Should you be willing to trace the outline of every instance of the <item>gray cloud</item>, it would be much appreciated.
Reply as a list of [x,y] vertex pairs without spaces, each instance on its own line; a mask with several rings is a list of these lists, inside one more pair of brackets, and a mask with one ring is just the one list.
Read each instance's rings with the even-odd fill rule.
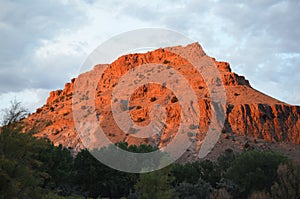
[[[123,10],[123,14],[148,20],[155,24],[161,24],[166,27],[174,29],[183,33],[200,42],[209,55],[214,56],[220,60],[225,60],[230,62],[234,71],[244,75],[250,80],[253,86],[272,96],[288,102],[300,104],[298,89],[300,78],[300,45],[300,26],[296,25],[300,22],[300,2],[296,1],[278,1],[274,0],[260,1],[238,2],[234,0],[227,1],[192,1],[181,3],[184,1],[175,1],[171,3],[166,8],[163,4],[156,10],[156,14],[160,18],[152,17],[145,18],[151,11],[152,7],[138,7],[138,12],[131,12],[126,9]],[[291,57],[288,55],[296,55]]]
[[98,1],[91,0],[81,1],[53,1],[49,3],[34,0],[30,2],[0,1],[0,67],[0,93],[21,91],[25,89],[50,89],[59,88],[75,74],[86,57],[92,49],[112,35],[136,28],[153,27],[166,27],[180,32],[191,38],[200,42],[208,54],[220,60],[225,60],[230,62],[234,71],[246,76],[256,88],[274,97],[293,103],[300,104],[300,95],[297,87],[300,83],[300,37],[300,28],[298,24],[300,20],[300,2],[291,0],[281,1],[274,0],[239,2],[234,0],[222,1],[215,0],[199,1],[170,0],[149,2],[128,0]]
[[[234,35],[236,45],[232,52],[226,57],[233,65],[235,71],[245,74],[251,81],[254,86],[267,93],[277,98],[293,103],[300,104],[297,85],[299,85],[300,73],[299,67],[300,61],[300,50],[299,43],[300,27],[296,25],[300,19],[300,12],[299,14],[300,4],[296,1],[252,1],[242,4],[225,4],[225,1],[220,7],[216,8],[215,13],[223,19],[226,26],[225,30],[230,34]],[[294,55],[299,55],[289,58],[283,55]],[[242,40],[242,44],[238,43]]]
[[[0,50],[0,64],[1,68],[0,73],[0,92],[19,91],[26,88],[34,88],[57,87],[56,83],[58,79],[61,79],[62,73],[52,69],[58,66],[53,65],[51,66],[47,64],[43,65],[38,65],[30,58],[33,56],[35,48],[41,45],[42,40],[51,38],[68,28],[81,23],[82,18],[84,18],[84,13],[72,5],[59,3],[59,1],[52,1],[47,4],[37,0],[29,2],[15,1],[0,1],[0,41],[1,45]],[[65,64],[76,64],[67,60],[61,65],[61,69],[68,69]],[[54,72],[57,74],[52,76],[52,82],[49,78],[46,85],[44,81],[48,78],[45,77]]]

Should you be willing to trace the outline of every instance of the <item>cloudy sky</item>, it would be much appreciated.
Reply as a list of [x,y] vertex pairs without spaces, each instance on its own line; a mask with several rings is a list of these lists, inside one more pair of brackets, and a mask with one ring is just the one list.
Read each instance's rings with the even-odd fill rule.
[[140,28],[166,28],[181,33],[202,45],[208,55],[230,62],[233,70],[238,73],[246,76],[254,87],[274,97],[292,104],[300,104],[300,47],[300,2],[296,0],[285,1],[267,0],[238,1],[234,0],[219,1],[215,0],[166,0],[162,1],[132,0],[115,0],[105,1],[87,0],[83,1],[75,0],[52,0],[46,1],[32,0],[28,1],[6,0],[0,0],[0,7],[0,109],[6,107],[11,99],[15,98],[23,103],[31,111],[45,103],[49,91],[61,88],[73,77],[77,76],[80,67],[90,53],[100,44],[115,35],[128,31]]

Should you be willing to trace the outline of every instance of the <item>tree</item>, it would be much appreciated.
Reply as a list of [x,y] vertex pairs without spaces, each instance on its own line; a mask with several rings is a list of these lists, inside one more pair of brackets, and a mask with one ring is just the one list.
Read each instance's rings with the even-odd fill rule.
[[198,166],[198,170],[200,171],[200,178],[209,183],[211,186],[216,187],[218,182],[221,180],[221,172],[217,164],[216,163],[209,160],[205,160],[200,162],[199,163],[195,162],[195,166]]
[[174,164],[172,171],[172,174],[175,178],[175,182],[174,180],[175,185],[182,183],[186,183],[195,184],[197,183],[200,177],[200,171],[195,167],[195,163],[187,163],[183,164]]
[[294,199],[299,198],[300,192],[300,165],[295,162],[290,162],[284,165],[280,165],[277,171],[278,175],[278,176],[274,184],[271,189],[272,197],[276,199],[278,198],[287,199]]
[[175,164],[173,168],[172,173],[175,177],[176,179],[175,183],[178,184],[183,182],[192,184],[196,184],[200,178],[205,181],[212,185],[214,187],[216,187],[221,178],[221,172],[217,164],[216,163],[209,160],[206,160],[202,161],[198,161],[191,163],[187,163],[183,165],[179,164]]
[[48,174],[38,169],[41,168],[42,162],[41,162],[35,158],[39,152],[45,149],[46,143],[41,139],[39,140],[33,137],[29,134],[21,133],[9,128],[4,128],[0,134],[0,194],[1,198],[41,198],[43,194],[48,192],[42,186],[45,178]]
[[211,199],[230,199],[231,197],[231,196],[225,188],[220,188],[222,189],[216,189],[211,193],[210,198]]
[[218,167],[219,167],[221,171],[223,171],[222,175],[223,175],[225,171],[226,173],[226,170],[230,167],[232,163],[235,159],[236,158],[236,154],[234,153],[232,149],[226,149],[224,154],[220,155],[217,160]]
[[250,194],[255,191],[260,191],[265,190],[269,192],[272,185],[277,175],[277,169],[280,164],[285,162],[286,158],[283,156],[274,152],[266,151],[261,152],[257,151],[247,151],[238,156],[232,163],[230,167],[226,172],[225,177],[241,187],[243,191],[244,190],[242,194],[247,197]]
[[191,199],[203,199],[210,198],[210,194],[212,190],[212,189],[211,185],[200,178],[199,178],[198,182],[195,184],[186,183],[184,182],[175,187],[175,193],[174,195],[180,199],[184,199],[188,198]]
[[44,181],[43,186],[49,189],[54,189],[58,190],[59,194],[65,195],[70,194],[74,191],[72,184],[72,179],[74,174],[73,171],[73,158],[70,151],[68,149],[64,148],[60,145],[56,147],[49,140],[44,150],[39,151],[39,153],[34,157],[42,163],[41,167],[38,169],[42,172],[47,173],[48,177]]
[[21,103],[16,100],[12,101],[11,100],[11,104],[9,108],[4,109],[4,113],[2,121],[2,125],[4,126],[8,126],[19,121],[27,116],[29,112],[28,111],[28,110],[23,107]]
[[152,172],[148,173],[141,174],[139,180],[135,186],[138,198],[143,199],[158,199],[162,198],[164,199],[168,199],[172,198],[172,189],[171,184],[174,179],[170,174],[171,170],[171,167],[166,167],[166,168]]
[[270,195],[268,193],[264,192],[253,192],[248,199],[271,199]]
[[129,195],[131,190],[133,190],[135,184],[137,180],[137,175],[135,174],[127,173],[116,170],[109,167],[100,162],[94,157],[91,154],[88,150],[83,150],[78,153],[74,161],[75,182],[76,186],[80,187],[81,191],[86,193],[86,196],[95,198],[99,197],[120,198]]

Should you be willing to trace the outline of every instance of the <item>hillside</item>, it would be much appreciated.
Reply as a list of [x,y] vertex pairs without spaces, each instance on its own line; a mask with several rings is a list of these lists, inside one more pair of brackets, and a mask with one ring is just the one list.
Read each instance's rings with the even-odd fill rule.
[[[195,141],[201,143],[211,121],[211,113],[215,111],[212,107],[212,103],[209,90],[206,83],[200,74],[195,70],[191,64],[174,52],[179,51],[184,53],[197,52],[197,56],[207,56],[200,45],[197,42],[184,47],[180,46],[170,48],[160,49],[145,53],[139,53],[124,55],[120,57],[111,64],[104,65],[108,67],[100,78],[95,92],[94,101],[96,109],[89,112],[92,114],[96,114],[98,123],[102,128],[109,139],[114,143],[126,141],[130,144],[136,144],[145,143],[149,144],[154,143],[160,147],[164,146],[171,142],[176,134],[181,117],[180,110],[180,105],[173,92],[163,85],[155,84],[147,84],[137,89],[131,96],[129,104],[130,116],[135,123],[140,126],[147,126],[150,122],[150,116],[149,112],[154,105],[159,104],[165,108],[167,116],[164,129],[160,137],[154,136],[151,138],[137,138],[130,135],[130,133],[122,131],[115,122],[111,110],[111,106],[112,94],[121,77],[131,70],[143,64],[147,64],[154,63],[162,66],[161,71],[171,68],[177,71],[187,79],[190,87],[194,90],[197,97],[200,112],[199,125],[196,130]],[[244,77],[232,72],[229,63],[217,61],[213,58],[207,57],[216,65],[221,76],[221,80],[226,92],[226,113],[224,129],[222,131],[222,139],[227,136],[241,135],[255,138],[269,142],[300,144],[300,107],[287,104],[266,95],[252,88],[248,80]],[[88,79],[94,77],[103,65],[96,65],[93,69],[66,83],[63,90],[52,91],[45,105],[25,119],[26,127],[24,130],[35,128],[38,133],[34,136],[48,138],[57,145],[61,144],[76,151],[83,148],[74,124],[72,109],[72,102],[74,106],[73,91],[75,83],[79,78]],[[83,109],[88,109],[89,107],[79,106]],[[192,153],[196,153],[199,148],[196,148]],[[93,97],[86,93],[87,98]]]

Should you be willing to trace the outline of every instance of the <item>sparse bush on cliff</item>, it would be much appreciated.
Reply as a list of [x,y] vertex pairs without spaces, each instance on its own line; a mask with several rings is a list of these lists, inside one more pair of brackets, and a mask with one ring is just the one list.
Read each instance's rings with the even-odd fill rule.
[[172,103],[178,102],[178,100],[176,96],[173,96],[171,100]]
[[151,97],[150,100],[150,102],[153,102],[157,100],[157,98],[155,97]]
[[165,60],[164,59],[163,64],[169,64],[171,62],[169,60]]
[[145,118],[138,117],[140,118],[137,119],[137,123],[138,121],[139,123],[145,121]]
[[40,113],[44,110],[42,108],[38,108],[37,110],[36,108],[36,113]]

